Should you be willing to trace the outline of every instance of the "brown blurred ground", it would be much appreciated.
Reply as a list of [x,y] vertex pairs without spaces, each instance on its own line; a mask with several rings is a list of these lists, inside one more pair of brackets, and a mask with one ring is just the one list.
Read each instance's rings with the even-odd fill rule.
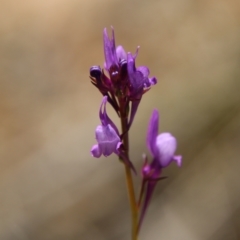
[[[94,142],[94,130],[99,122],[98,113],[101,96],[88,80],[88,70],[91,65],[103,63],[102,37],[102,28],[114,25],[117,42],[122,44],[127,51],[135,51],[137,45],[141,45],[137,65],[148,65],[160,83],[144,96],[131,133],[131,156],[134,163],[140,168],[142,151],[146,152],[145,137],[148,120],[153,108],[159,108],[161,115],[161,131],[170,131],[178,138],[179,144],[178,152],[183,155],[183,167],[179,169],[173,165],[163,172],[170,177],[159,185],[148,213],[139,239],[164,240],[240,240],[240,161],[239,156],[240,140],[240,5],[238,0],[202,1],[185,0],[139,1],[100,1],[66,0],[32,1],[28,0],[16,1],[1,1],[0,16],[0,240],[64,240],[86,240],[129,239],[130,225],[129,212],[122,166],[117,162],[115,157],[96,159],[90,157],[89,150]],[[140,186],[137,179],[136,186]]]

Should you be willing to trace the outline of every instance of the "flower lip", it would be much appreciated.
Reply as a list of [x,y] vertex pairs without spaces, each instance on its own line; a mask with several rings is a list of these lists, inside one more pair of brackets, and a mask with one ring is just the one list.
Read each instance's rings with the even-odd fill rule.
[[96,145],[93,146],[91,150],[91,155],[94,157],[99,158],[102,154],[102,152],[99,147],[97,143]]
[[107,126],[98,126],[96,130],[96,138],[98,142],[99,148],[100,148],[102,153],[104,156],[108,156],[117,150],[117,146],[120,141],[120,138],[116,132],[111,126],[109,123]]
[[166,167],[170,164],[174,157],[174,154],[176,150],[177,146],[177,142],[175,137],[174,137],[169,133],[162,133],[158,135],[156,139],[156,146],[157,154],[156,152],[157,158],[161,166],[162,167]]

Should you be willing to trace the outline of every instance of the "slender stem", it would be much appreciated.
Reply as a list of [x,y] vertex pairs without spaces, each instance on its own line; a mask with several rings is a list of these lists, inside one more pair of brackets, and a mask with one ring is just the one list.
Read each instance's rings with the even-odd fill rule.
[[[134,188],[133,183],[131,171],[130,167],[125,164],[124,163],[125,168],[126,180],[128,193],[129,197],[129,201],[131,210],[132,222],[132,240],[137,240],[138,229],[138,210],[136,201],[135,196]],[[128,157],[128,151],[129,145],[127,127],[127,117],[121,115],[121,122],[122,132],[126,134],[123,135],[123,141],[127,157]]]
[[141,204],[144,192],[144,188],[145,188],[146,181],[143,180],[141,186],[141,188],[138,200],[138,209],[140,209]]

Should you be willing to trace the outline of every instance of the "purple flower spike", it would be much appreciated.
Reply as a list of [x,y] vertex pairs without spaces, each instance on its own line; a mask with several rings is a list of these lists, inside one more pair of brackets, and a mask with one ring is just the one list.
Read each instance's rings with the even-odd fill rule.
[[99,116],[102,124],[97,127],[95,133],[98,144],[93,146],[91,150],[92,156],[98,158],[102,155],[106,156],[106,157],[114,153],[119,154],[118,149],[121,144],[121,142],[117,128],[115,125],[108,116],[106,112],[106,110],[107,96],[104,96],[100,108]]
[[141,225],[150,202],[153,192],[158,181],[167,178],[165,177],[159,177],[161,173],[163,168],[167,167],[171,162],[175,161],[180,168],[181,164],[182,158],[183,157],[174,155],[177,147],[177,143],[176,138],[169,133],[162,133],[158,135],[159,121],[159,114],[157,110],[154,110],[150,119],[148,128],[147,137],[147,144],[148,148],[151,153],[153,160],[151,164],[148,164],[145,156],[145,162],[142,168],[142,173],[143,177],[142,184],[143,189],[146,185],[146,190],[145,197],[141,211],[140,219],[139,221],[138,230],[140,230]]

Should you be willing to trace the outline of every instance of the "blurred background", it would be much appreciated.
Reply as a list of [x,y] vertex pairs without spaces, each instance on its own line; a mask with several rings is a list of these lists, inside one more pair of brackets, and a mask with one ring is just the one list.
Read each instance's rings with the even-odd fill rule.
[[[183,165],[180,170],[173,164],[163,172],[170,177],[158,185],[142,229],[140,239],[163,240],[240,240],[240,93],[240,4],[238,0],[151,0],[147,1],[107,0],[61,0],[23,1],[2,0],[0,12],[0,240],[94,240],[130,239],[130,217],[124,177],[124,169],[114,156],[107,158],[93,159],[88,152],[95,142],[94,130],[99,123],[98,113],[102,95],[91,85],[89,78],[89,67],[93,65],[103,65],[102,31],[104,27],[114,26],[117,44],[122,44],[127,51],[135,52],[137,45],[141,46],[136,65],[148,65],[152,75],[158,77],[158,84],[144,95],[130,134],[131,147],[130,156],[139,171],[142,164],[141,156],[143,152],[149,154],[145,145],[145,138],[148,121],[153,108],[159,108],[161,116],[160,130],[170,132],[178,138],[178,154],[183,155]],[[109,113],[115,121],[119,121],[109,107]],[[139,190],[140,180],[135,178],[136,189]]]

